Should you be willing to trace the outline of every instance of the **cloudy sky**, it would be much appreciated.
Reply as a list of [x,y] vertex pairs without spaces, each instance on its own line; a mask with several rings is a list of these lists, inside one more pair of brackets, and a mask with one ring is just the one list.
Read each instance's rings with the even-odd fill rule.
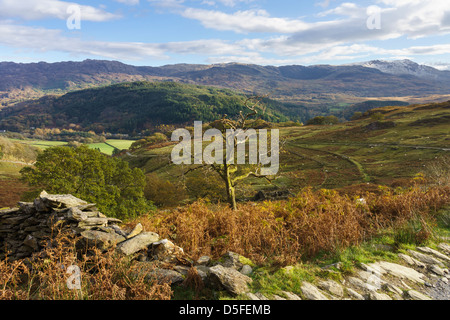
[[351,1],[329,0],[116,0],[81,1],[43,0],[0,0],[0,61],[31,62],[45,61],[50,62],[73,60],[98,59],[116,60],[135,65],[155,66],[178,63],[198,63],[203,64],[233,62],[252,63],[265,65],[312,64],[343,64],[378,59],[389,60],[406,58],[443,69],[450,69],[450,0],[383,0]]

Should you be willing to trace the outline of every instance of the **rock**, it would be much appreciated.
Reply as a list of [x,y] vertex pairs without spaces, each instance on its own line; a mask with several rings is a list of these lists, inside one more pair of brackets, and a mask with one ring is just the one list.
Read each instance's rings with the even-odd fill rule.
[[110,225],[109,227],[114,230],[114,232],[126,238],[127,234],[118,226],[114,224]]
[[385,282],[385,281],[381,279],[381,277],[380,273],[376,273],[376,274],[370,272],[364,271],[358,271],[357,276],[358,274],[358,277],[368,284],[372,285],[377,288],[380,289],[381,287]]
[[369,266],[363,263],[360,263],[359,266],[361,269],[374,275],[380,278],[381,278],[382,274],[382,270],[381,270],[375,266]]
[[283,291],[281,291],[281,295],[282,293],[287,299],[288,300],[302,300],[299,296],[291,292]]
[[106,218],[88,218],[83,220],[78,223],[78,227],[82,229],[90,229],[96,227],[104,227],[108,225],[108,219]]
[[73,207],[68,210],[65,216],[67,219],[80,222],[85,220],[88,218],[88,214],[85,212],[84,212],[77,207]]
[[35,251],[37,251],[39,248],[38,242],[36,238],[35,239],[32,235],[28,235],[25,239],[23,243],[25,245],[29,247]]
[[230,267],[225,267],[219,264],[209,269],[211,277],[215,283],[217,283],[231,294],[233,295],[237,295],[245,293],[249,291],[248,284],[252,282],[252,279],[242,274],[235,269]]
[[53,195],[49,194],[44,191],[40,194],[39,198],[45,205],[48,208],[55,208],[59,209],[64,208],[68,208],[75,207],[81,205],[87,205],[89,204],[85,201],[75,197],[74,196],[69,194],[63,195]]
[[167,239],[162,240],[157,242],[152,243],[153,258],[167,263],[176,263],[177,259],[183,257],[184,253],[183,249],[177,246]]
[[301,286],[301,290],[304,297],[309,300],[328,300],[328,299],[324,294],[320,292],[320,290],[313,285],[308,282],[304,281],[303,282]]
[[397,264],[384,261],[380,261],[371,265],[372,266],[381,268],[381,269],[390,274],[401,279],[407,279],[416,283],[422,284],[425,282],[423,278],[426,277],[421,273],[416,271],[416,270],[400,265]]
[[81,233],[81,235],[88,245],[95,246],[102,250],[106,250],[126,240],[123,236],[115,233],[108,233],[99,231],[91,230],[86,230]]
[[253,271],[252,267],[248,265],[244,265],[241,269],[240,272],[245,275],[249,276]]
[[[191,267],[179,265],[177,265],[173,267],[174,270],[179,273],[183,275],[183,276],[187,276],[189,271]],[[198,270],[197,271],[198,273]]]
[[370,292],[369,295],[369,300],[392,300],[392,298],[386,294],[374,292]]
[[438,265],[431,265],[430,267],[429,265],[429,270],[436,274],[437,275],[441,276],[445,276],[445,274],[444,270],[439,267]]
[[211,260],[212,259],[208,256],[202,256],[197,260],[196,264],[199,265],[204,265],[206,266],[210,264]]
[[201,278],[205,286],[210,286],[209,275],[210,274],[209,267],[204,266],[200,265],[198,265],[197,267],[196,265],[197,272]]
[[410,291],[407,291],[408,296],[413,300],[432,300],[431,298],[417,291],[413,290],[408,290]]
[[412,266],[416,265],[415,264],[414,259],[408,255],[401,253],[399,253],[398,256],[400,258],[408,264]]
[[336,282],[332,280],[326,280],[324,281],[320,281],[318,285],[318,287],[329,292],[330,293],[338,297],[343,297],[344,293],[344,291],[341,285]]
[[350,296],[357,300],[365,300],[365,299],[362,295],[350,288],[346,288],[347,292],[349,295]]
[[400,282],[404,289],[409,290],[413,289],[407,284],[403,281],[400,281]]
[[413,257],[422,262],[428,264],[432,264],[442,265],[442,262],[439,260],[431,256],[424,254],[418,252],[413,250],[408,250],[408,254],[409,252]]
[[335,263],[322,267],[322,269],[326,269],[326,270],[334,268],[340,270],[341,270],[342,266],[342,262],[338,262],[336,263]]
[[126,237],[128,239],[132,238],[136,236],[142,232],[143,231],[143,227],[141,223],[138,223],[134,228]]
[[243,263],[239,260],[241,260],[241,256],[238,254],[230,251],[228,252],[227,252],[221,257],[220,262],[221,265],[227,268],[233,268],[237,270],[239,270],[243,267]]
[[348,279],[349,283],[356,287],[365,291],[377,291],[379,288],[371,284],[369,284],[358,278],[354,277],[349,277]]
[[445,252],[447,253],[445,254],[450,254],[450,245],[446,243],[442,243],[438,245],[438,248],[444,251]]
[[159,283],[168,283],[172,285],[183,282],[185,278],[179,273],[173,270],[165,269],[157,269],[147,274],[147,279],[154,279]]
[[403,293],[403,291],[401,289],[394,285],[390,283],[385,283],[382,287],[384,290],[395,294],[402,295]]
[[246,295],[249,301],[250,300],[260,300],[255,294],[251,293],[246,293]]
[[259,297],[259,300],[269,300],[267,297],[262,294],[262,293],[259,292],[255,294],[258,299]]
[[444,261],[449,262],[450,262],[450,258],[447,256],[439,252],[428,247],[418,247],[417,250],[423,253],[425,253],[433,255],[438,258]]
[[117,248],[118,251],[125,255],[130,255],[147,248],[151,244],[159,240],[159,235],[155,233],[151,232],[143,232],[138,235],[119,244]]
[[286,299],[281,297],[275,294],[273,296],[273,300],[278,301],[284,301],[288,299]]

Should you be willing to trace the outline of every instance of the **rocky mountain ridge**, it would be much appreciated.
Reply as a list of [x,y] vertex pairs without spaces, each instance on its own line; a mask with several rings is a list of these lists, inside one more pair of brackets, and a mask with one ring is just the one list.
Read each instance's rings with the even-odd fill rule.
[[362,97],[384,97],[417,96],[440,94],[448,94],[450,87],[444,80],[450,79],[450,71],[440,71],[430,67],[418,65],[412,62],[373,62],[360,64],[335,66],[329,65],[316,65],[308,66],[294,65],[277,67],[235,63],[206,65],[188,64],[167,65],[158,67],[128,65],[117,61],[93,60],[86,60],[80,62],[28,63],[0,62],[0,102],[4,105],[26,99],[35,98],[51,93],[62,93],[85,88],[134,81],[174,81],[199,85],[216,86],[251,93],[270,93],[275,98],[281,101],[293,101],[300,96],[305,97],[311,96],[318,97],[325,95],[340,95]]

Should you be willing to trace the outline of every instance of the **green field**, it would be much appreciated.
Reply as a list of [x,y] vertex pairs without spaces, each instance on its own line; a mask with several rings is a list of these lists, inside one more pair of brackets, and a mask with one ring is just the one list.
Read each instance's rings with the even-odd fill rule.
[[27,140],[13,139],[9,139],[9,140],[17,142],[26,144],[40,148],[40,149],[44,149],[55,146],[62,146],[67,144],[67,142],[63,141],[57,141],[37,140]]
[[134,141],[135,140],[123,140],[113,139],[109,139],[104,143],[99,143],[89,144],[89,147],[92,148],[98,149],[103,153],[111,156],[115,148],[119,149],[120,150],[128,149]]
[[[104,143],[97,143],[89,144],[89,147],[99,149],[103,153],[108,155],[112,155],[114,148],[121,150],[129,148],[134,141],[135,140],[125,140],[113,139],[109,139]],[[37,147],[43,150],[55,146],[62,146],[67,145],[67,141],[58,141],[36,140],[27,140],[13,139],[9,139],[9,140]]]

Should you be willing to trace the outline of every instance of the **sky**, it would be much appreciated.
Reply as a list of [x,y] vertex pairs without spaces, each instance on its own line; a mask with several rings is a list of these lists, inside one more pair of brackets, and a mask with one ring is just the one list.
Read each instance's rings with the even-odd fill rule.
[[210,64],[236,62],[248,64],[281,65],[348,64],[378,59],[385,60],[408,59],[441,69],[450,69],[450,0],[373,0],[355,1],[325,0],[117,0],[72,1],[52,0],[0,0],[0,61],[35,62],[81,61],[87,59],[115,60],[134,65],[157,66],[180,63]]

